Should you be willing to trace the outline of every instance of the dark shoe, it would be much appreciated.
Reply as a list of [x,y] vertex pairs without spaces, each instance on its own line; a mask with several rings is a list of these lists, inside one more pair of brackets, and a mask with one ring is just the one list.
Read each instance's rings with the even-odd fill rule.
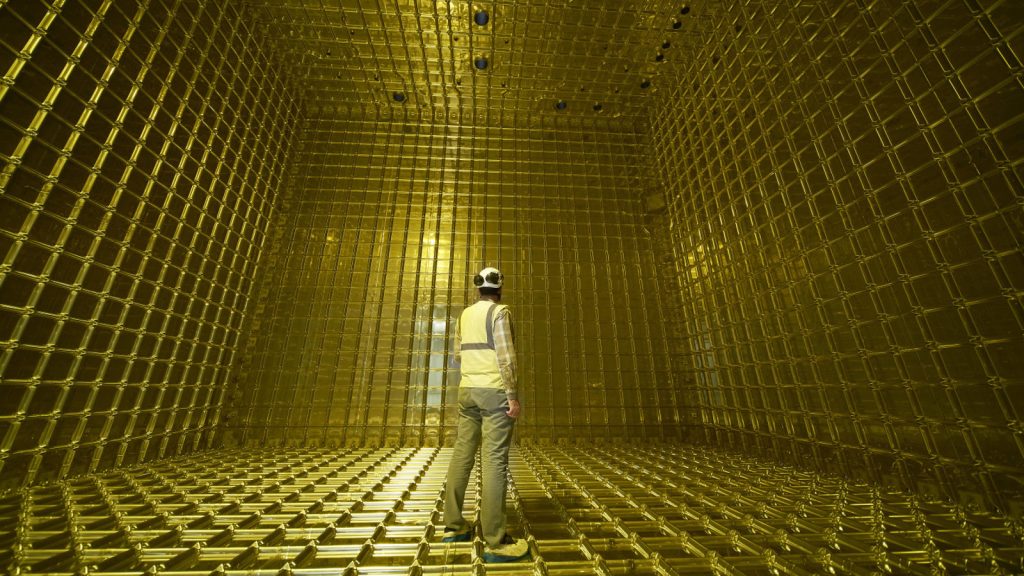
[[506,534],[503,538],[501,544],[495,547],[487,546],[483,556],[484,561],[490,563],[503,563],[516,562],[528,558],[530,554],[527,541],[522,539],[517,540]]

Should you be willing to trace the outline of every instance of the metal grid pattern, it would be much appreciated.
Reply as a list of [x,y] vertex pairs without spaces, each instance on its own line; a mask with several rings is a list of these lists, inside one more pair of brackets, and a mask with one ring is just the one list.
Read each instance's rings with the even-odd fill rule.
[[[560,0],[504,0],[439,2],[430,0],[260,0],[251,3],[263,33],[304,78],[303,95],[306,102],[329,102],[352,109],[354,117],[372,116],[382,111],[421,111],[464,120],[480,116],[559,114],[580,117],[643,117],[667,62],[688,57],[683,45],[697,35],[699,17],[686,3],[673,0],[636,0],[609,2],[568,2]],[[476,23],[478,13],[487,13],[484,25]],[[477,67],[481,57],[487,62],[484,68]]]
[[[6,550],[0,562],[11,573],[92,574],[161,573],[185,576],[204,574],[360,574],[654,575],[853,574],[1019,573],[1024,567],[1022,526],[1004,518],[788,468],[672,444],[639,448],[631,445],[567,446],[528,444],[512,450],[508,529],[529,542],[532,561],[513,565],[487,565],[482,562],[483,541],[441,544],[443,484],[450,448],[362,448],[339,452],[316,449],[259,452],[215,451],[33,488],[0,499],[0,525],[15,528],[0,534]],[[467,514],[475,515],[477,486],[470,486]]]
[[500,266],[506,277],[506,302],[511,306],[521,364],[522,435],[536,438],[591,437],[675,437],[678,419],[657,274],[647,233],[640,224],[641,203],[635,194],[637,142],[631,129],[614,123],[562,121],[527,127],[441,125],[410,120],[348,121],[328,117],[308,120],[292,173],[279,236],[270,250],[274,273],[260,290],[239,381],[246,383],[233,392],[225,424],[234,441],[263,445],[267,442],[336,443],[347,445],[434,445],[450,442],[454,433],[456,371],[447,366],[458,313],[476,297],[469,278],[486,264]]
[[158,0],[142,2],[0,1],[0,259],[0,487],[29,483],[209,446],[220,408],[221,397],[281,177],[297,112],[246,17],[232,5]]
[[1024,259],[1024,197],[1020,171],[1024,125],[1020,46],[1024,25],[1019,2],[862,1],[838,3],[725,1],[706,31],[709,41],[686,63],[677,67],[678,85],[652,116],[650,157],[653,176],[667,191],[666,200],[686,342],[680,351],[694,372],[685,381],[686,420],[703,424],[693,438],[836,471],[849,478],[866,477],[970,503],[1020,511],[1024,505],[1020,480],[1024,475],[1024,354]]

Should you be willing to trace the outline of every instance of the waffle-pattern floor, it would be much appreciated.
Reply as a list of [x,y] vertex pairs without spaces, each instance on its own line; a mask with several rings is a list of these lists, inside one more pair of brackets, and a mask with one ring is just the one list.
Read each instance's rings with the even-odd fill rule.
[[[0,568],[10,573],[171,574],[186,576],[205,574],[432,574],[576,575],[581,574],[867,574],[890,573],[1009,574],[1024,571],[1024,533],[1019,522],[866,486],[684,445],[586,445],[523,444],[513,449],[508,513],[511,533],[528,539],[533,560],[520,564],[484,565],[479,532],[471,543],[441,544],[443,489],[450,448],[285,449],[273,451],[214,451],[37,487],[0,497]],[[475,514],[476,486],[469,487],[467,516]]]

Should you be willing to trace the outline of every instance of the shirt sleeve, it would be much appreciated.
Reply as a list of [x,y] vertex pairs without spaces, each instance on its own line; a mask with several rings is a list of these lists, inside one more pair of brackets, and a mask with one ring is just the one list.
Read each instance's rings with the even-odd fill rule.
[[455,324],[453,351],[453,360],[450,367],[457,368],[461,366],[461,317],[456,319]]
[[505,308],[495,315],[493,328],[495,349],[499,370],[501,374],[505,391],[509,400],[517,400],[516,357],[514,346],[514,335],[512,327],[511,315],[509,309]]

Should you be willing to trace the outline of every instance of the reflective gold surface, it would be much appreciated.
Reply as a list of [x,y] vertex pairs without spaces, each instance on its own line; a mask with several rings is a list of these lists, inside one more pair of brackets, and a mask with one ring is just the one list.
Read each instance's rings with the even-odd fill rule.
[[[343,0],[220,1],[0,0],[0,491],[0,566],[32,571],[215,570],[223,563],[274,572],[311,566],[357,573],[729,573],[1020,573],[1024,500],[1024,256],[1022,10],[1019,0],[935,0],[627,2],[509,0],[474,2]],[[518,428],[516,523],[534,539],[535,565],[489,569],[476,562],[480,544],[437,548],[433,515],[454,419],[455,370],[448,365],[454,315],[473,298],[467,279],[484,264],[504,270],[519,343],[524,416]]]
[[[447,366],[457,317],[476,298],[471,275],[488,263],[500,267],[506,278],[503,299],[512,309],[525,413],[518,426],[520,436],[538,438],[595,437],[678,437],[677,403],[672,383],[657,271],[637,200],[626,195],[638,175],[633,161],[641,151],[635,134],[614,123],[577,122],[548,127],[452,126],[406,122],[357,122],[316,117],[305,124],[300,151],[291,169],[284,220],[271,244],[266,282],[258,289],[255,323],[226,415],[228,439],[255,445],[292,442],[361,445],[441,444],[453,441],[458,371]],[[600,130],[606,139],[594,142],[593,130]]]
[[[420,116],[444,123],[473,124],[503,116],[522,123],[553,112],[558,101],[564,103],[563,113],[592,118],[607,117],[640,120],[650,105],[650,95],[661,85],[667,61],[687,57],[686,44],[701,41],[700,8],[672,0],[606,1],[496,0],[483,2],[420,0],[250,0],[259,31],[304,82],[302,91],[307,105],[330,104],[342,114],[361,118],[387,114]],[[475,19],[485,16],[483,25]]]
[[685,62],[672,62],[679,84],[652,108],[648,162],[655,189],[664,189],[668,227],[660,229],[674,259],[678,289],[678,351],[691,374],[681,379],[689,438],[972,503],[1021,511],[1024,470],[1024,306],[1024,222],[1020,168],[1024,102],[1017,41],[1023,26],[1020,2],[955,3],[916,2],[778,3],[725,2],[705,21],[708,38]]
[[[361,448],[345,450],[214,451],[28,490],[0,501],[0,524],[18,529],[0,536],[15,552],[3,561],[13,571],[63,573],[117,574],[149,572],[188,575],[236,573],[353,574],[675,575],[686,574],[1012,574],[1023,570],[1021,526],[1005,519],[901,493],[681,445],[580,447],[528,443],[512,450],[509,506],[510,529],[530,542],[531,562],[490,566],[482,563],[483,541],[441,544],[444,479],[450,448]],[[467,495],[467,515],[476,515],[478,482]]]
[[127,2],[27,2],[0,4],[0,237],[0,488],[58,478],[72,472],[122,465],[211,446],[247,303],[298,119],[298,110],[251,27],[249,16],[231,3]]

